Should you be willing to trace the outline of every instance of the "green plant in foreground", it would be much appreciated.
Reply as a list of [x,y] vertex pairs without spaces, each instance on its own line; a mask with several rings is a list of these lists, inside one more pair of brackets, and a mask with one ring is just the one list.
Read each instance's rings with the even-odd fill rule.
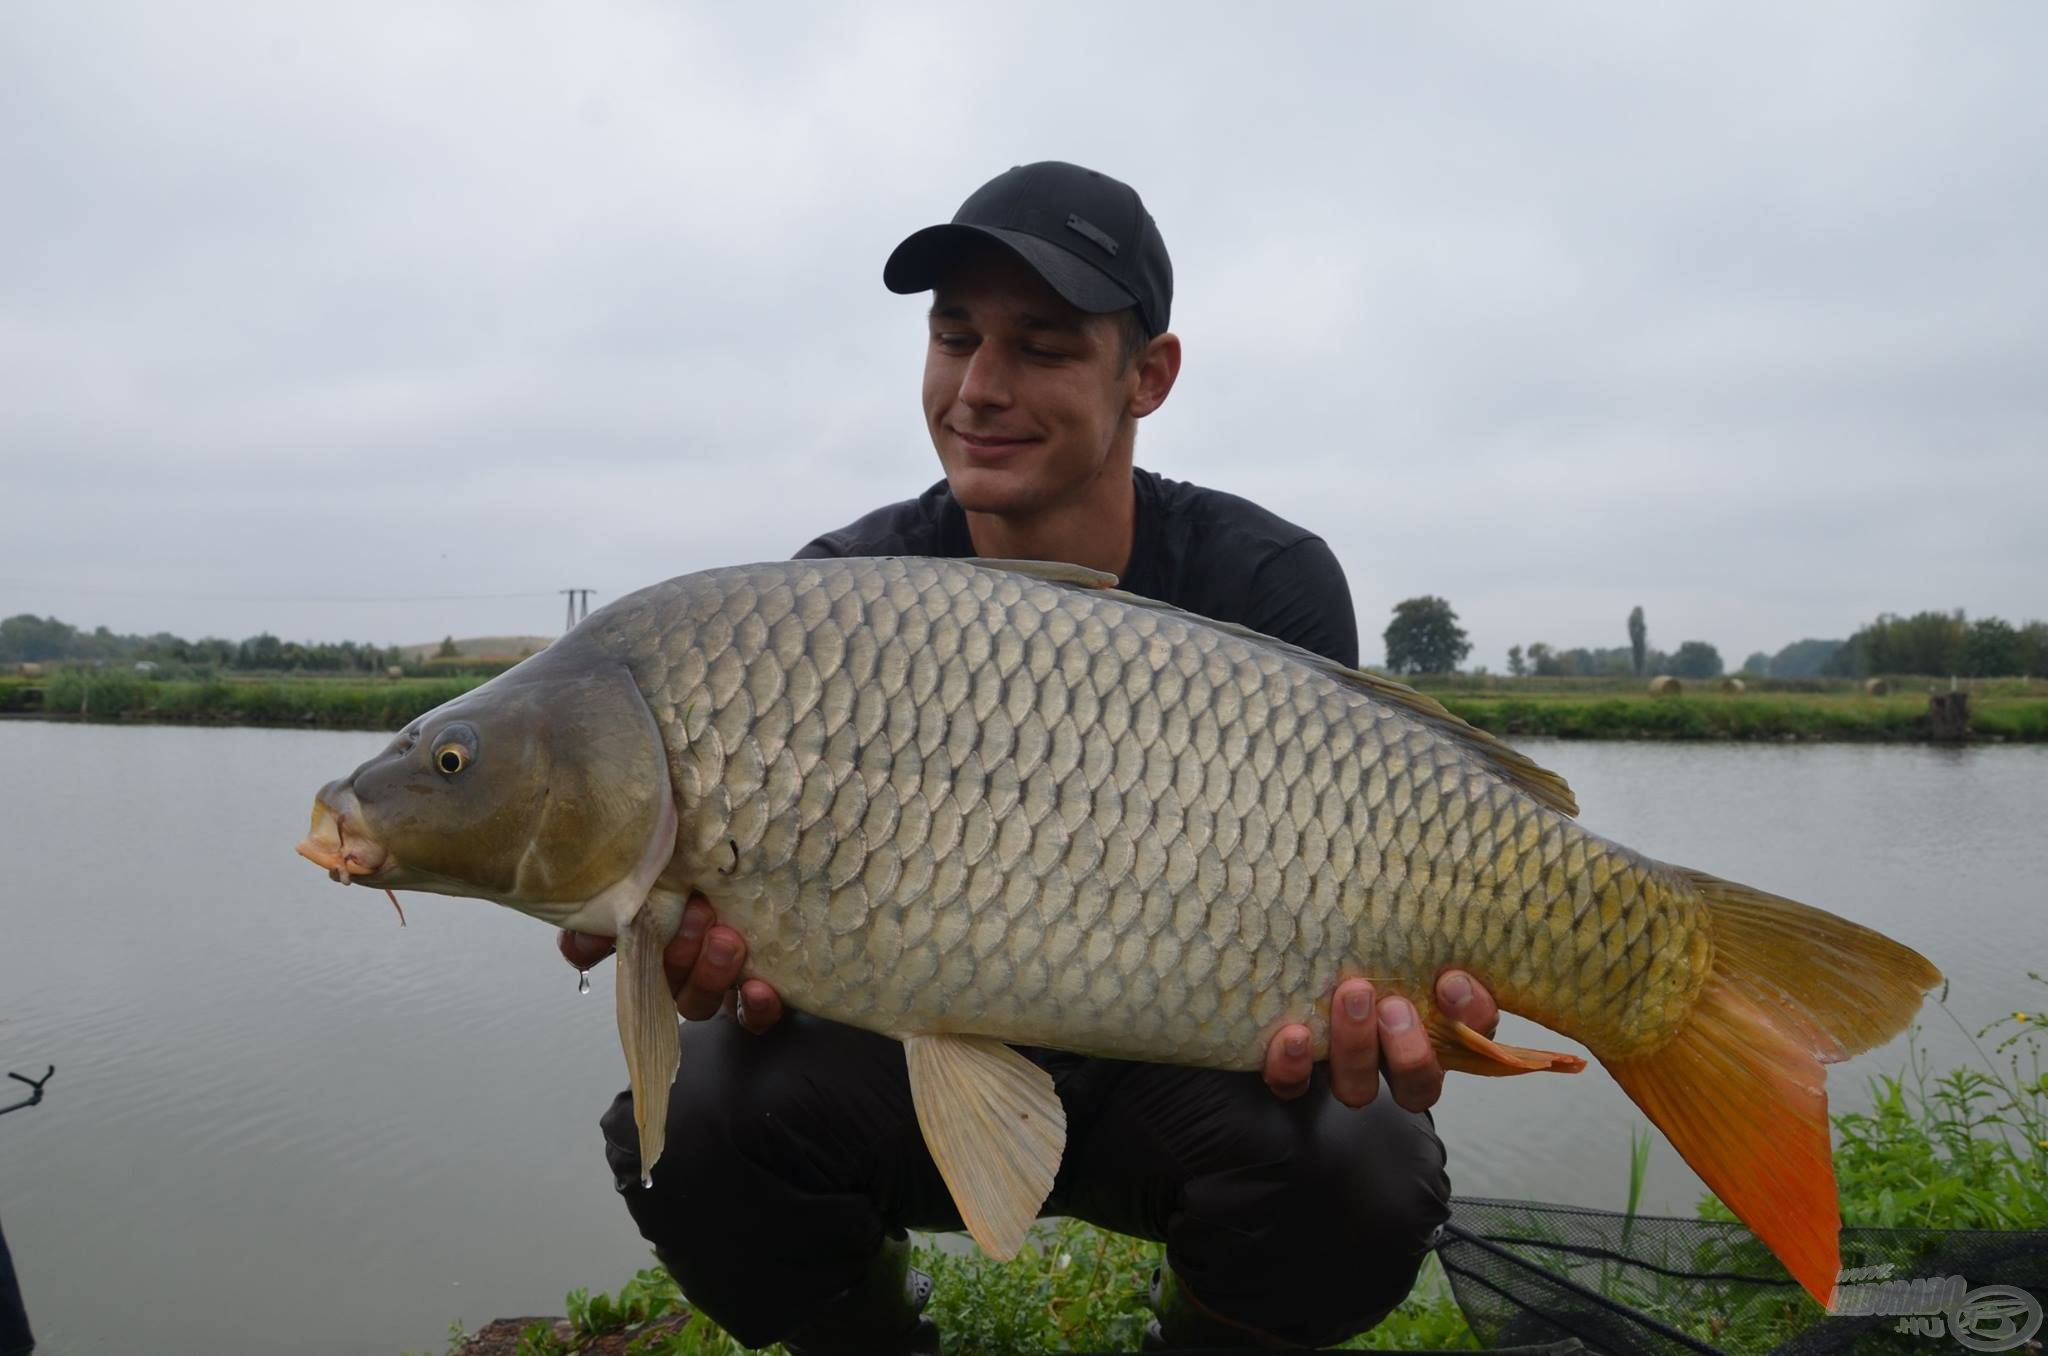
[[[947,1251],[928,1243],[915,1248],[915,1264],[934,1275],[935,1290],[929,1311],[940,1327],[948,1356],[978,1356],[1025,1351],[1136,1350],[1150,1316],[1144,1301],[1162,1247],[1071,1220],[1050,1221],[1009,1264]],[[637,1273],[615,1297],[575,1290],[567,1296],[571,1338],[565,1343],[548,1323],[533,1323],[520,1337],[519,1356],[570,1356],[592,1337],[687,1313],[687,1302],[664,1269],[650,1268]],[[1346,1344],[1347,1349],[1411,1351],[1469,1349],[1476,1345],[1452,1299],[1445,1278],[1432,1257],[1408,1300],[1371,1332]],[[699,1315],[679,1329],[664,1327],[642,1333],[627,1344],[632,1356],[738,1356],[746,1349]]]
[[[1874,1079],[1872,1109],[1835,1115],[1835,1162],[1845,1225],[1903,1226],[1935,1230],[2036,1228],[2048,1215],[2048,1077],[2040,1057],[2048,1011],[2018,1011],[1978,1031],[1976,1039],[1997,1038],[1983,1065],[1936,1073],[1915,1028],[1902,1074]],[[1011,1263],[919,1245],[915,1262],[936,1280],[930,1311],[940,1326],[948,1356],[1025,1351],[1135,1349],[1149,1317],[1143,1300],[1162,1247],[1063,1219],[1045,1224]],[[1573,1272],[1610,1297],[1732,1351],[1768,1350],[1820,1320],[1819,1309],[1792,1288],[1728,1287],[1605,1264],[1597,1275]],[[522,1333],[519,1356],[571,1356],[588,1338],[687,1313],[687,1302],[664,1269],[638,1272],[616,1296],[574,1291],[567,1297],[572,1339],[565,1344],[547,1323]],[[1435,1258],[1430,1258],[1409,1298],[1378,1327],[1345,1345],[1347,1349],[1417,1351],[1477,1347]],[[1779,1269],[1759,1242],[1739,1232],[1656,1260],[1680,1272],[1773,1274]],[[648,1330],[628,1344],[633,1356],[738,1356],[744,1349],[702,1316],[681,1326]],[[1629,1252],[1648,1164],[1649,1136],[1632,1130],[1622,1248]],[[1711,1195],[1698,1206],[1704,1220],[1736,1222]],[[1574,1259],[1560,1250],[1554,1265],[1568,1272]]]

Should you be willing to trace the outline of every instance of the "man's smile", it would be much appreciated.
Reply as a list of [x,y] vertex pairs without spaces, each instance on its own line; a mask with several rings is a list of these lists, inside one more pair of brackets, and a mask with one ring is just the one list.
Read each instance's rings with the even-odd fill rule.
[[1035,438],[1015,436],[1003,436],[971,433],[948,424],[948,429],[965,447],[975,460],[988,460],[999,459],[1019,449],[1037,442]]

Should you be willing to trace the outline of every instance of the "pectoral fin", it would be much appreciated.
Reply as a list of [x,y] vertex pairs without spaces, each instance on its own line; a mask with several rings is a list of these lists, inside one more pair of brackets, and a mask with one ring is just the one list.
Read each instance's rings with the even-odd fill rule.
[[651,1185],[651,1172],[663,1150],[670,1089],[679,1066],[680,1046],[677,1010],[664,973],[662,956],[666,940],[653,909],[641,908],[617,935],[615,988],[619,1033],[627,1065],[639,1138],[642,1185]]
[[982,1037],[928,1034],[904,1040],[915,1111],[927,1145],[972,1236],[989,1255],[1004,1261],[1014,1256],[1052,1188],[1063,1151],[1067,1124],[1049,1074],[1001,1042]]
[[1460,1021],[1445,1021],[1432,1025],[1436,1033],[1440,1061],[1446,1069],[1483,1075],[1503,1076],[1542,1071],[1577,1073],[1585,1069],[1586,1059],[1569,1053],[1545,1051],[1497,1043]]

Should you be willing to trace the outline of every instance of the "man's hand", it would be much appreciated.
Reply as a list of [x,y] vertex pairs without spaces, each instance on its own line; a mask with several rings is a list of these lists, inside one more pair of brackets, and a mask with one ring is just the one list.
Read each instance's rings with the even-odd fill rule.
[[[759,978],[738,982],[746,957],[746,940],[733,928],[718,924],[712,904],[700,894],[688,899],[679,930],[663,952],[664,969],[679,1013],[688,1020],[710,1019],[732,998],[737,984],[737,1018],[744,1027],[758,1034],[769,1030],[783,1015],[782,999],[773,987]],[[562,930],[557,943],[564,958],[578,969],[587,970],[614,952],[614,939]]]
[[[1405,1109],[1420,1112],[1432,1107],[1442,1091],[1444,1072],[1414,1005],[1404,998],[1391,996],[1376,1001],[1371,981],[1351,978],[1338,985],[1331,1000],[1329,1057],[1331,1093],[1352,1108],[1365,1106],[1378,1094],[1382,1066],[1394,1100]],[[1308,1027],[1294,1023],[1277,1031],[1269,1044],[1264,1070],[1265,1081],[1276,1095],[1291,1100],[1307,1090],[1313,1066]],[[1487,990],[1464,971],[1450,970],[1439,976],[1434,994],[1442,1014],[1490,1037],[1498,1022],[1498,1009]]]

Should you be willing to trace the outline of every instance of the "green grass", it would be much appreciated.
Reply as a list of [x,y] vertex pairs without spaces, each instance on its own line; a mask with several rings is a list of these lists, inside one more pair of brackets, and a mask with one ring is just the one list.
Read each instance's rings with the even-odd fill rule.
[[257,679],[157,680],[126,671],[66,669],[43,680],[43,709],[46,714],[82,715],[88,718],[233,725],[291,725],[388,731],[478,685],[480,677],[377,680],[304,678]]
[[[1044,1225],[1011,1263],[995,1263],[978,1254],[960,1256],[926,1244],[914,1249],[914,1264],[934,1276],[934,1295],[927,1311],[939,1325],[947,1356],[995,1356],[1032,1351],[1136,1350],[1150,1316],[1144,1301],[1162,1246],[1062,1219]],[[532,1324],[521,1336],[520,1356],[569,1356],[592,1338],[690,1312],[686,1301],[667,1271],[651,1267],[635,1274],[615,1297],[571,1290],[566,1303],[571,1337],[565,1343],[546,1322]],[[1408,1351],[1467,1350],[1477,1346],[1450,1296],[1444,1276],[1431,1257],[1410,1298],[1383,1324],[1340,1349]],[[746,1350],[703,1316],[694,1316],[678,1331],[645,1331],[628,1346],[637,1356],[739,1356]],[[450,1352],[460,1347],[459,1328],[451,1328]]]
[[[1925,680],[1912,680],[1887,697],[1870,697],[1854,684],[1829,680],[1762,684],[1770,690],[1731,694],[1697,683],[1678,697],[1651,698],[1634,679],[1422,679],[1422,687],[1463,719],[1497,734],[1590,739],[1709,740],[1921,741],[1927,738]],[[242,677],[178,679],[140,675],[128,670],[65,668],[40,679],[0,678],[0,712],[35,712],[101,719],[220,724],[299,725],[389,731],[484,680],[476,674],[382,679],[355,677]],[[1978,738],[2048,742],[2048,684],[2035,680],[1988,680],[1972,683],[1971,728]]]
[[[1495,734],[1594,739],[1717,740],[1917,741],[1927,739],[1925,694],[1872,697],[1858,693],[1704,694],[1657,698],[1644,693],[1552,692],[1522,696],[1478,695],[1451,689],[1431,692],[1451,713]],[[2013,740],[2048,740],[2048,699],[2030,696],[1984,696],[1971,701],[1971,727],[1975,735]]]
[[[2041,1037],[2048,1032],[2048,1011],[2019,1010],[1976,1033],[1981,1065],[1935,1072],[1915,1029],[1902,1072],[1873,1080],[1871,1110],[1835,1115],[1835,1160],[1844,1224],[1943,1230],[2037,1228],[2048,1218],[2048,1075],[2043,1071]],[[1010,1264],[920,1246],[915,1263],[935,1277],[931,1308],[950,1356],[1035,1350],[1135,1349],[1148,1317],[1144,1300],[1161,1247],[1066,1219],[1046,1224]],[[1696,1284],[1610,1268],[1597,1277],[1602,1292],[1732,1351],[1767,1350],[1822,1319],[1819,1309],[1800,1293],[1743,1286],[1716,1295]],[[534,1324],[522,1337],[521,1356],[568,1356],[593,1337],[688,1313],[687,1302],[665,1270],[637,1272],[616,1295],[571,1291],[567,1300],[571,1337],[563,1343],[546,1324]],[[1413,1351],[1471,1349],[1477,1346],[1433,1257],[1410,1298],[1383,1323],[1345,1349]],[[629,1346],[638,1356],[737,1356],[744,1349],[699,1315],[679,1329],[645,1331]],[[1663,1260],[1684,1270],[1756,1272],[1776,1267],[1759,1243],[1739,1233],[1731,1241],[1709,1240]],[[1631,1135],[1627,1235],[1643,1188],[1649,1138]],[[1710,1195],[1698,1207],[1705,1220],[1733,1222],[1726,1208]],[[457,1324],[449,1350],[461,1344]]]

